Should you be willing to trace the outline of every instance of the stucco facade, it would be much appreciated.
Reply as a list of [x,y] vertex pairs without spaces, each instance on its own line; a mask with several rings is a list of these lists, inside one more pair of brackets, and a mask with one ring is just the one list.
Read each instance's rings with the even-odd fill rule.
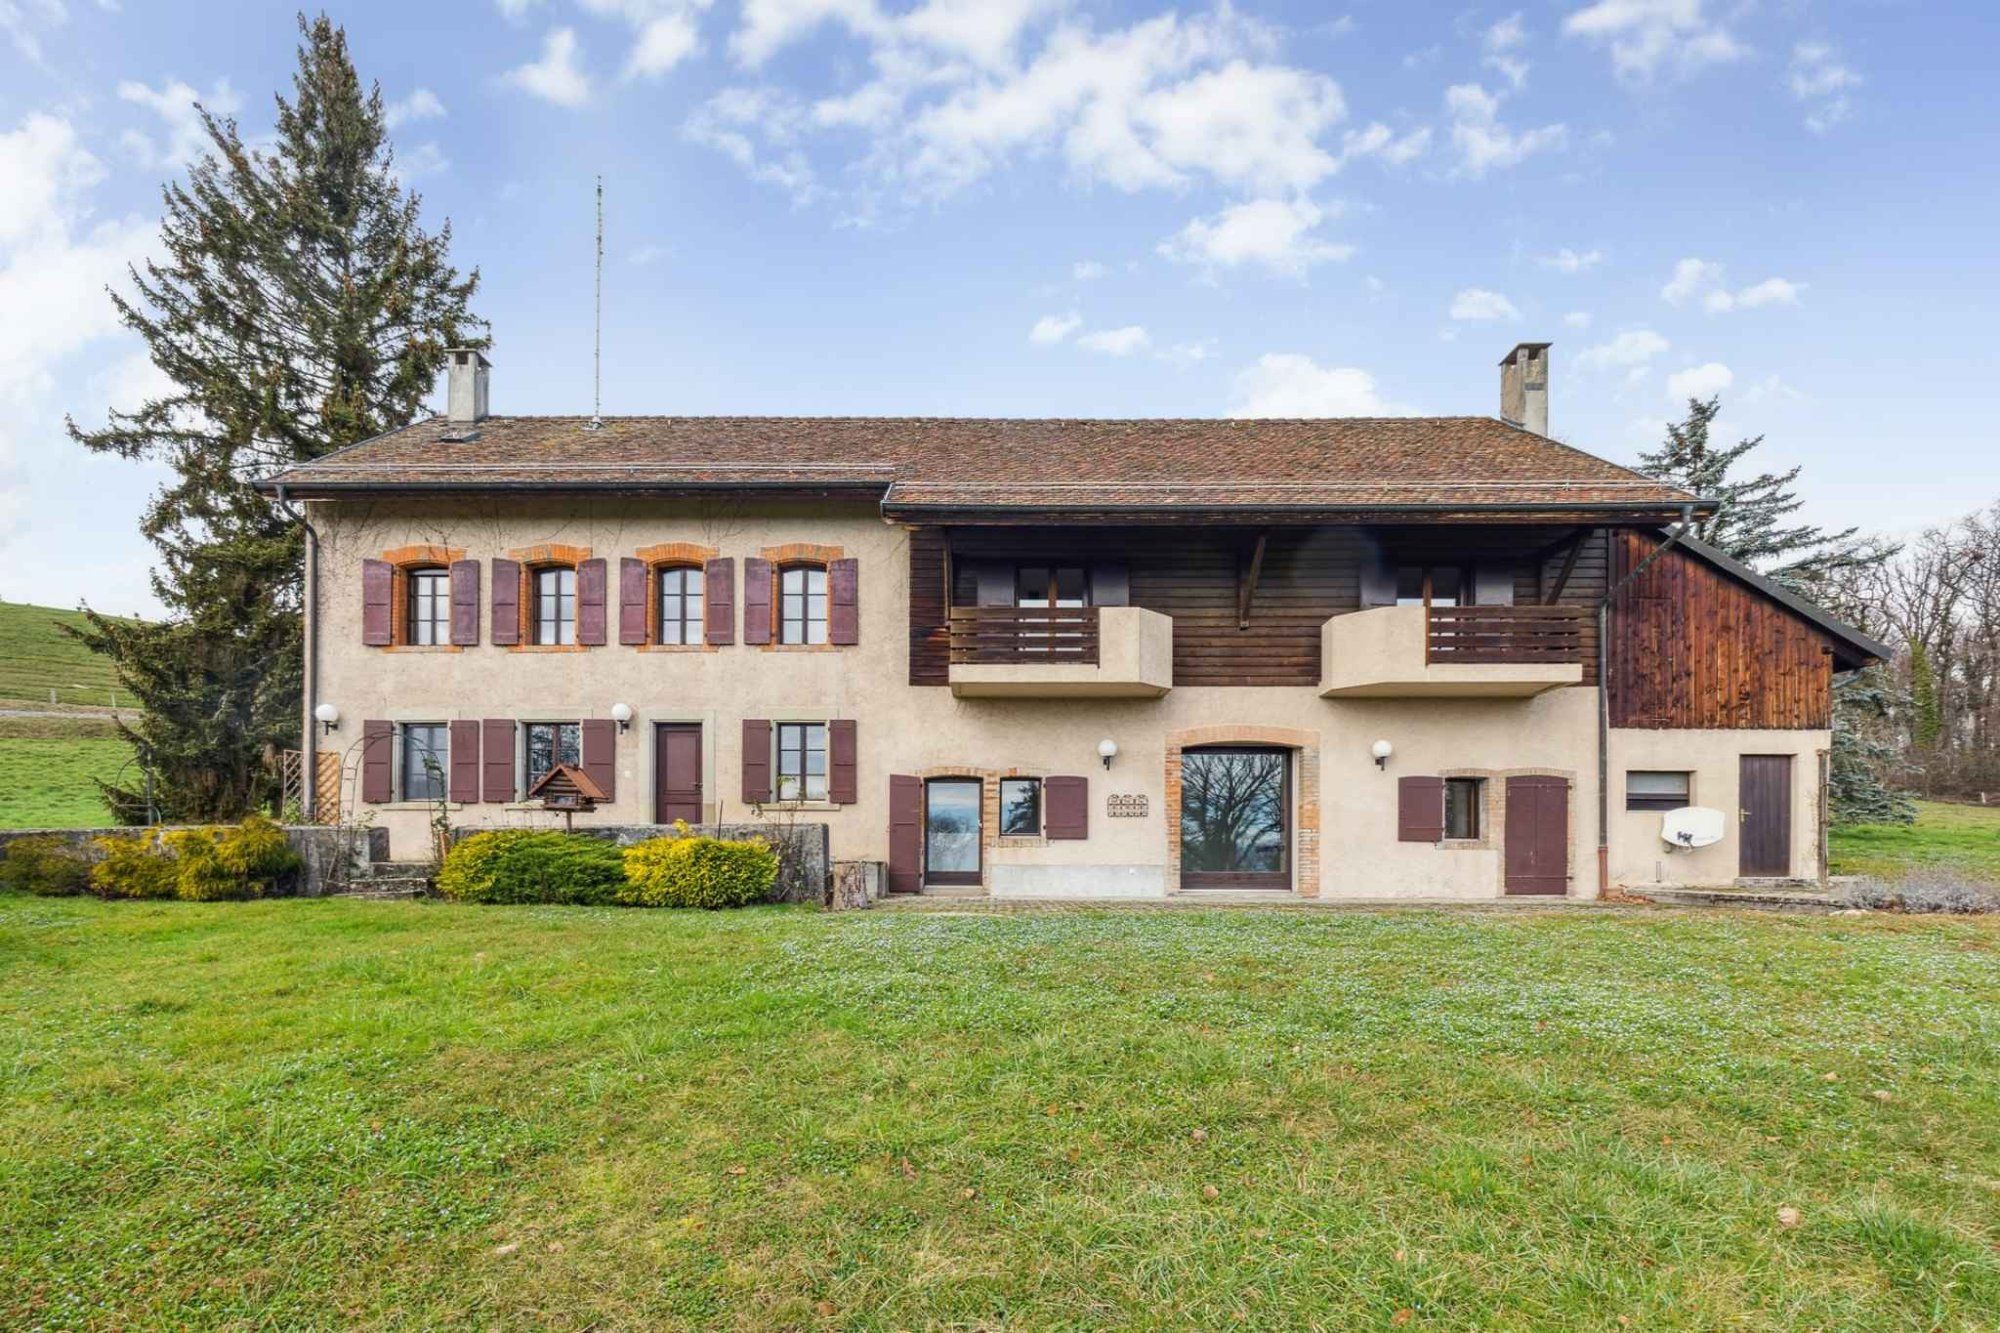
[[[1079,776],[1089,779],[1088,836],[1063,840],[996,836],[994,781],[986,782],[982,883],[995,896],[1161,896],[1178,890],[1178,758],[1187,747],[1235,742],[1278,745],[1288,750],[1292,890],[1308,897],[1485,899],[1502,895],[1505,777],[1554,776],[1568,781],[1568,894],[1596,897],[1598,690],[1564,685],[1525,697],[1327,698],[1315,687],[1170,687],[1157,697],[961,697],[953,689],[909,685],[909,530],[884,521],[875,504],[796,500],[565,500],[313,502],[309,515],[320,538],[313,588],[315,701],[338,708],[339,728],[316,743],[342,754],[342,810],[387,828],[393,857],[421,856],[432,809],[421,803],[361,803],[358,760],[364,720],[404,723],[509,718],[522,722],[612,717],[617,703],[632,711],[615,744],[615,799],[579,820],[631,825],[655,818],[655,724],[700,722],[703,823],[789,818],[827,823],[836,860],[889,857],[889,776]],[[705,645],[562,647],[513,646],[409,647],[364,646],[360,562],[421,544],[485,559],[546,547],[610,560],[662,549],[748,559],[804,543],[820,558],[856,560],[859,573],[859,641],[851,646]],[[1616,732],[1612,734],[1611,871],[1614,884],[1725,882],[1736,874],[1732,839],[1704,851],[1666,853],[1656,816],[1624,812],[1619,777],[1627,766],[1692,770],[1696,802],[1733,810],[1739,754],[1794,754],[1793,874],[1812,874],[1817,843],[1816,755],[1828,744],[1825,732]],[[743,720],[855,722],[856,800],[745,809],[740,731]],[[1399,841],[1397,778],[1410,773],[1485,778],[1480,837],[1459,842]],[[451,807],[452,822],[472,826],[546,824],[555,818],[525,804],[476,802]],[[1154,682],[1163,675],[1157,647],[1126,673]],[[1385,767],[1370,752],[1378,740],[1393,747]],[[1108,769],[1098,755],[1104,739],[1118,748]]]

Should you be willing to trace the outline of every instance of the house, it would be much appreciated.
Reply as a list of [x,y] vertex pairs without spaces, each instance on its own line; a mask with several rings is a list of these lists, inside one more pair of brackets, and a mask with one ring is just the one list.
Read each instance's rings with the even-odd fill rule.
[[992,420],[498,416],[487,412],[489,361],[476,350],[451,353],[447,411],[262,482],[309,518],[307,726],[325,798],[388,829],[393,856],[421,855],[436,801],[462,826],[554,823],[527,794],[556,764],[574,764],[604,796],[577,824],[824,821],[835,858],[886,861],[894,890],[951,888],[1006,897],[1158,897],[1215,890],[1325,897],[1597,896],[1606,886],[1820,876],[1832,679],[1887,650],[1680,531],[1713,504],[1547,438],[1548,344],[1522,343],[1503,360],[1500,417],[1318,420]]

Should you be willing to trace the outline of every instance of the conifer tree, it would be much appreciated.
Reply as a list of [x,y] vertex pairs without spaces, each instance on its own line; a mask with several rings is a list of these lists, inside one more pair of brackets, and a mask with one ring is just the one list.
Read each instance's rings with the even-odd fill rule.
[[[137,625],[93,614],[78,637],[111,660],[144,712],[126,731],[151,782],[159,816],[173,820],[229,819],[271,801],[276,789],[273,751],[295,742],[300,719],[302,536],[297,519],[251,489],[253,481],[413,419],[453,345],[480,345],[485,327],[469,310],[478,272],[462,275],[449,263],[450,225],[428,234],[419,222],[420,201],[396,177],[379,87],[363,90],[339,26],[304,16],[292,96],[276,98],[275,143],[267,150],[245,146],[234,121],[198,108],[210,145],[184,181],[165,186],[160,258],[132,272],[133,297],[111,294],[122,322],[140,336],[171,390],[93,431],[69,422],[71,437],[92,451],[166,463],[171,476],[147,508],[140,526],[159,554],[151,585],[168,612],[163,624]],[[140,781],[104,787],[121,819],[146,817]]]

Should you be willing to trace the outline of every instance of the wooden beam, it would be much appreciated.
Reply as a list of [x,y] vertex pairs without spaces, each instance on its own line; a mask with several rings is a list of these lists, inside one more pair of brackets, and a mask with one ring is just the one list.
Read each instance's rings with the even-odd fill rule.
[[[1572,540],[1554,584],[1543,598],[1544,605],[1557,603],[1575,568],[1590,530],[1582,529]],[[1539,580],[1542,565],[1538,562],[1536,575]]]
[[1257,535],[1249,564],[1239,584],[1237,612],[1239,630],[1247,630],[1249,626],[1249,616],[1251,600],[1260,574],[1267,547],[1268,531],[1260,531]]

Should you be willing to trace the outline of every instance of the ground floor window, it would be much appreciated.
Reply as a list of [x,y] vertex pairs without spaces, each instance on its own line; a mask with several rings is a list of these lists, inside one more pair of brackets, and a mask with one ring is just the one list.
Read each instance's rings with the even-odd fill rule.
[[925,881],[940,884],[977,884],[981,877],[981,823],[982,783],[977,779],[933,779],[926,784],[925,833]]
[[828,794],[828,729],[825,723],[779,723],[775,728],[777,766],[776,799],[780,801],[825,800]]
[[576,722],[557,723],[528,723],[525,729],[526,789],[532,789],[535,784],[558,764],[581,766],[581,724]]
[[1481,837],[1481,810],[1484,782],[1476,778],[1448,778],[1444,785],[1444,828],[1443,835],[1446,839],[1475,840]]
[[1038,778],[1006,778],[999,782],[999,831],[1002,836],[1038,836],[1043,832],[1042,809],[1042,784]]
[[442,799],[447,789],[448,755],[448,729],[444,723],[409,723],[402,726],[402,767],[401,771],[402,799],[406,801],[428,801]]
[[1649,771],[1633,770],[1626,774],[1626,810],[1631,811],[1664,811],[1682,808],[1690,804],[1690,773],[1683,771]]
[[1216,748],[1184,751],[1182,758],[1181,865],[1183,884],[1189,887],[1288,887],[1289,765],[1286,751],[1269,749]]

